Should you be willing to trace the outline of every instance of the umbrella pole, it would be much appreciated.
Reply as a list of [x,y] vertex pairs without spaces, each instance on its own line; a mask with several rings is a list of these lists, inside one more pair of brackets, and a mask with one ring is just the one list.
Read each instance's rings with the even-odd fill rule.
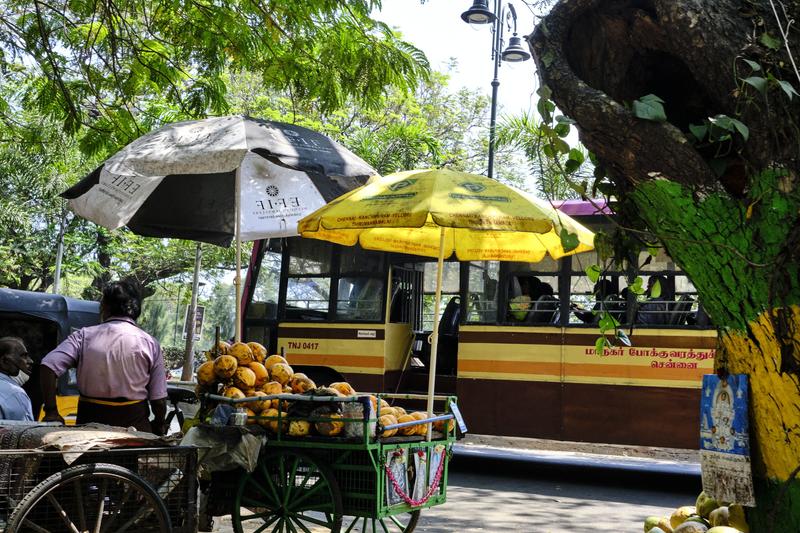
[[241,342],[241,269],[241,200],[240,196],[241,190],[241,170],[238,166],[235,173],[235,208],[236,214],[235,229],[236,251],[236,270],[234,282],[235,288],[235,342]]
[[[445,227],[440,227],[440,243],[438,259],[434,307],[434,316],[433,331],[431,337],[431,352],[429,364],[428,394],[427,401],[427,414],[429,418],[433,416],[433,406],[435,390],[435,383],[437,360],[439,329],[439,316],[441,295],[443,268],[445,237]],[[432,424],[427,424],[427,440],[430,441],[432,437]]]

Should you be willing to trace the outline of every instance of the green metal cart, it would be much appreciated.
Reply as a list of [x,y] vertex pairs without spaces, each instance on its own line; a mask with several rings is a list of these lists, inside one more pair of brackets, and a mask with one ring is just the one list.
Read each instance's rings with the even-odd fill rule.
[[[382,427],[377,423],[380,416],[380,401],[376,412],[370,408],[370,396],[342,397],[279,394],[258,399],[299,402],[341,402],[345,417],[337,420],[345,423],[346,436],[329,437],[317,436],[291,437],[286,430],[286,424],[300,419],[312,423],[333,421],[331,417],[251,417],[249,423],[273,421],[278,432],[269,434],[253,472],[242,470],[216,473],[212,478],[208,505],[214,515],[231,514],[234,531],[238,533],[262,532],[409,533],[415,529],[422,509],[446,503],[448,465],[456,435],[453,419],[461,421],[455,396],[436,396],[435,401],[444,403],[443,414],[432,418]],[[442,432],[432,430],[430,440],[423,436],[375,437],[384,430],[431,424],[438,420],[444,421]],[[373,396],[391,401],[426,399],[421,395],[378,394]],[[208,394],[206,399],[233,404],[252,402],[252,398],[235,400]],[[262,431],[256,425],[253,432]]]

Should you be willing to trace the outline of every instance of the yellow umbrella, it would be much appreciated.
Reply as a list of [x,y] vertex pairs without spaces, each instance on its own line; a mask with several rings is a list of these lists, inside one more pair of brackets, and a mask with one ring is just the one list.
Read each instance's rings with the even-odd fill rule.
[[[547,202],[483,176],[443,169],[431,169],[402,172],[375,179],[343,195],[299,221],[298,230],[301,236],[347,245],[360,244],[364,249],[412,254],[438,258],[438,264],[434,316],[438,318],[444,258],[454,254],[460,261],[494,260],[528,262],[539,262],[548,252],[554,259],[593,249],[594,234],[577,222],[556,210]],[[434,320],[432,337],[427,410],[432,415],[438,336],[438,320]],[[566,251],[561,241],[572,240],[575,246]]]

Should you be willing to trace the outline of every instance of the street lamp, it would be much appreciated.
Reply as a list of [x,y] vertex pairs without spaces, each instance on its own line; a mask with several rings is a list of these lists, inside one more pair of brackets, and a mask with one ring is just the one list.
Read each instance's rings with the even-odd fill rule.
[[[494,0],[494,11],[490,10],[488,6],[488,0],[474,0],[472,7],[461,14],[461,18],[467,23],[476,24],[492,24],[493,39],[492,46],[492,58],[494,62],[494,77],[492,81],[492,92],[489,137],[488,174],[489,179],[493,177],[496,119],[497,97],[499,84],[498,73],[500,61],[519,62],[528,60],[532,56],[521,46],[521,39],[517,33],[517,16],[514,6],[509,3],[504,7],[502,0]],[[513,21],[513,34],[506,49],[500,52],[503,45],[504,22],[510,26]]]

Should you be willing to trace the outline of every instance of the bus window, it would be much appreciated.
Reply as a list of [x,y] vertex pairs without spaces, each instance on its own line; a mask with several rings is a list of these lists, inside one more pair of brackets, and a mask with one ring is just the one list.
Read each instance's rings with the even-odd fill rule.
[[331,279],[332,247],[329,243],[308,239],[294,239],[290,241],[289,252],[289,269],[287,286],[285,318],[289,319],[310,320],[328,320],[328,314],[331,286]]
[[382,317],[384,289],[384,280],[378,278],[356,277],[341,277],[338,284],[336,315],[337,320],[380,321]]
[[277,316],[277,309],[281,264],[281,252],[268,251],[264,254],[258,274],[253,294],[252,300],[248,307],[248,319],[275,319]]
[[509,263],[509,274],[507,288],[507,307],[505,319],[509,324],[523,325],[546,325],[559,323],[558,275],[559,265],[557,261],[547,257],[538,263]]
[[467,300],[468,304],[466,320],[467,323],[497,323],[497,307],[499,275],[500,265],[499,261],[475,261],[468,264],[468,277]]
[[[606,312],[619,323],[624,324],[628,322],[628,302],[626,294],[626,272],[615,264],[605,270],[602,275],[595,283],[586,276],[585,269],[588,265],[599,263],[592,263],[592,259],[597,260],[596,253],[579,254],[585,256],[593,255],[588,259],[584,258],[580,261],[571,262],[570,291],[570,305],[569,324],[574,325],[587,324],[596,326]],[[631,295],[631,302],[636,300]]]
[[289,275],[331,274],[332,244],[327,242],[310,239],[291,239],[289,250],[290,255],[289,262]]
[[328,313],[330,290],[330,278],[289,278],[287,289],[286,310],[287,318],[294,319],[323,320],[327,319]]
[[[437,263],[433,262],[424,263],[423,280],[423,329],[431,332],[433,328],[435,291],[437,272]],[[455,297],[459,296],[460,278],[460,266],[458,262],[444,262],[443,267],[441,296],[439,314],[438,320],[440,319],[450,301]]]

